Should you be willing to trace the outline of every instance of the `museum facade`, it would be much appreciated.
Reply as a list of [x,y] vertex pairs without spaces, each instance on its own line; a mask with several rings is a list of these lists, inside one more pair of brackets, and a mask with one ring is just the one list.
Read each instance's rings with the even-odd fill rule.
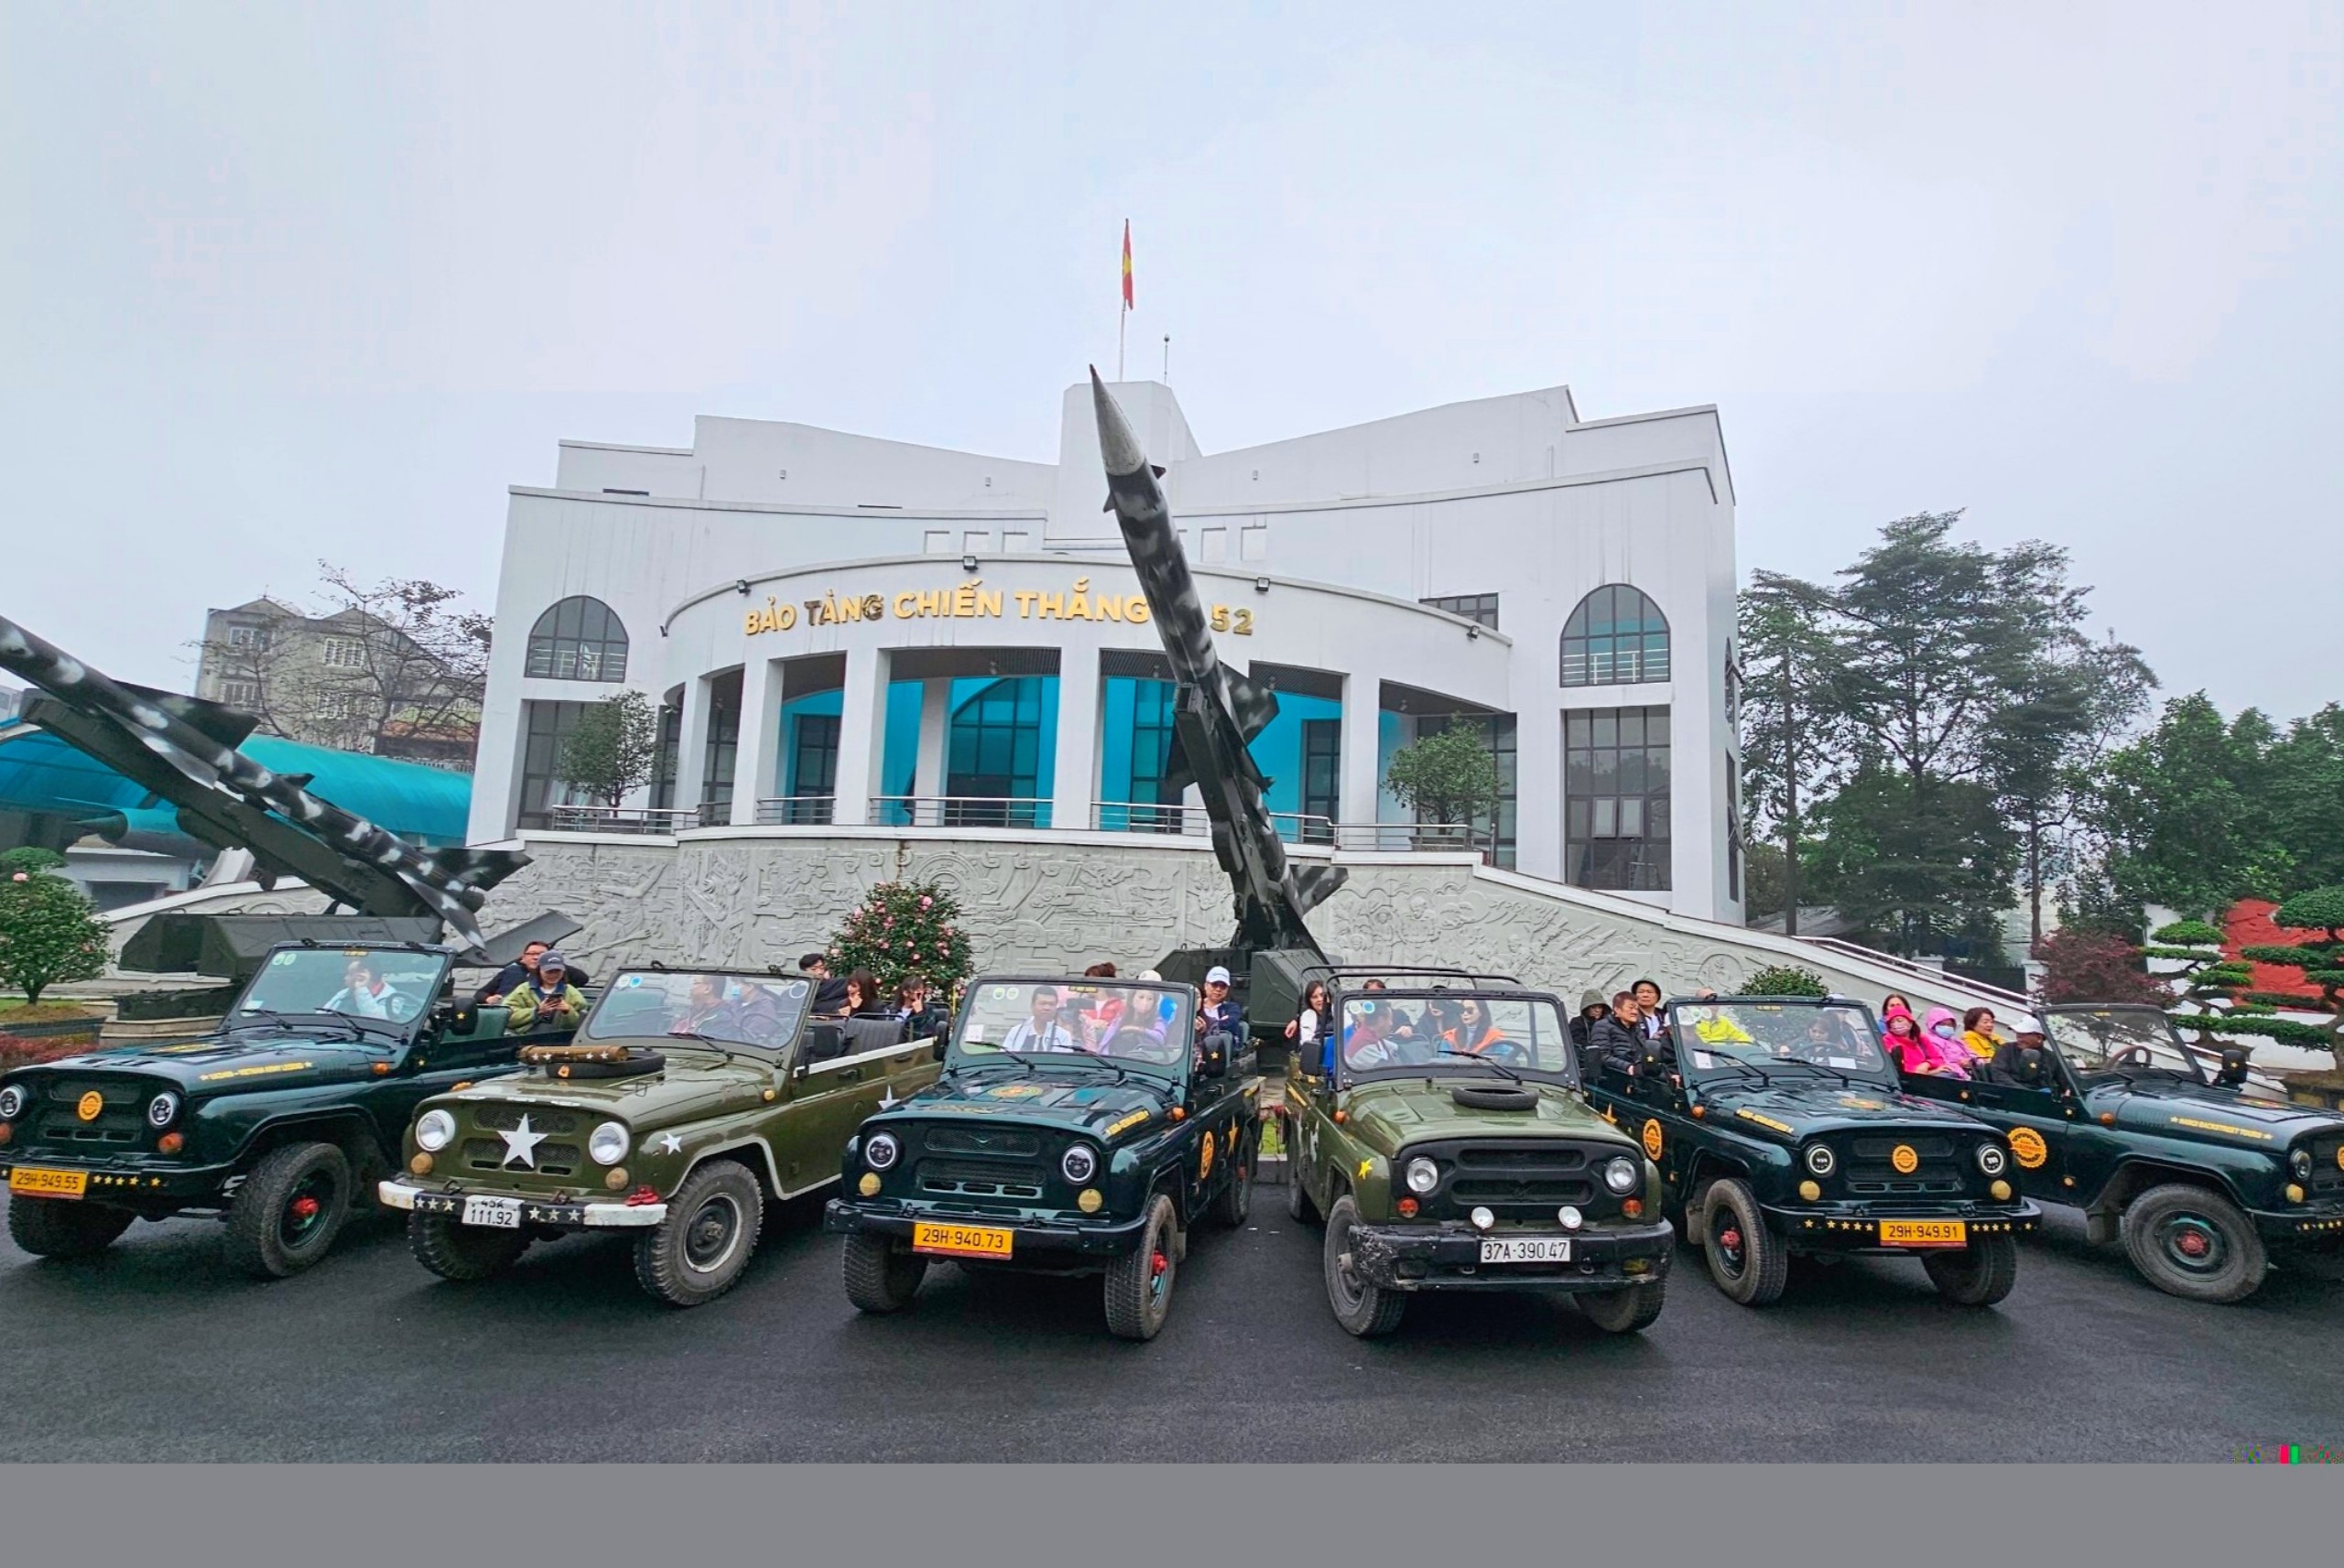
[[[1087,382],[1062,395],[1058,463],[1005,460],[781,423],[702,416],[689,449],[562,442],[554,485],[510,491],[494,653],[472,797],[472,841],[559,830],[767,833],[860,828],[1068,834],[1202,834],[1202,811],[1163,788],[1174,697],[1167,660],[1110,514]],[[1222,660],[1277,692],[1280,712],[1252,743],[1281,834],[1297,845],[1370,853],[1472,844],[1498,866],[1738,925],[1742,893],[1736,789],[1733,494],[1719,419],[1711,407],[1582,421],[1567,387],[1462,403],[1232,452],[1202,454],[1168,386],[1134,382],[1112,388],[1158,466]],[[1499,810],[1469,825],[1417,825],[1384,784],[1394,752],[1418,737],[1460,727],[1482,738],[1506,783]],[[631,687],[657,707],[661,742],[653,779],[618,809],[594,805],[559,775],[564,740],[589,703]]]

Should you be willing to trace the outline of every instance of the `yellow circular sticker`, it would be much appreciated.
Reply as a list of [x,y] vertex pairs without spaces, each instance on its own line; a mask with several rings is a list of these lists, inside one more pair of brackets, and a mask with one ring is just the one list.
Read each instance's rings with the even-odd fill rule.
[[1199,1174],[1199,1179],[1202,1181],[1209,1173],[1214,1162],[1215,1141],[1213,1135],[1209,1131],[1202,1141]]
[[1648,1156],[1655,1160],[1660,1157],[1663,1148],[1663,1125],[1655,1119],[1648,1119],[1642,1129],[1641,1135],[1642,1146]]
[[86,1122],[95,1120],[103,1111],[103,1097],[99,1091],[92,1090],[83,1093],[77,1102],[77,1113],[80,1119]]
[[1910,1174],[1918,1169],[1919,1160],[1916,1152],[1910,1145],[1899,1144],[1892,1150],[1891,1162],[1895,1171],[1902,1174]]
[[2336,1160],[2339,1169],[2344,1169],[2344,1145],[2339,1145],[2337,1151]]
[[2013,1130],[2008,1135],[2013,1152],[2021,1166],[2030,1170],[2042,1168],[2047,1159],[2047,1144],[2042,1134],[2031,1128],[2021,1127]]

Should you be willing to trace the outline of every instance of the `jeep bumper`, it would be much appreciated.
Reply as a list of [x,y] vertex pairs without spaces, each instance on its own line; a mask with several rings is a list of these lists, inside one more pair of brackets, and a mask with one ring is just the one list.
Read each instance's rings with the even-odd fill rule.
[[1462,1220],[1377,1227],[1356,1226],[1351,1233],[1353,1271],[1374,1287],[1405,1292],[1470,1289],[1567,1291],[1601,1290],[1656,1281],[1666,1277],[1674,1256],[1676,1233],[1666,1219],[1648,1225],[1581,1229],[1578,1231],[1508,1229],[1489,1234],[1496,1238],[1568,1238],[1570,1260],[1552,1263],[1481,1262],[1482,1233]]
[[832,1199],[825,1206],[824,1228],[833,1233],[879,1235],[910,1244],[917,1223],[944,1224],[1010,1231],[1012,1239],[1009,1254],[997,1260],[969,1258],[955,1260],[998,1261],[1007,1265],[1080,1270],[1087,1264],[1125,1255],[1140,1246],[1147,1223],[1145,1215],[1127,1221],[1077,1221],[948,1212]]
[[556,1202],[522,1195],[472,1194],[428,1191],[403,1181],[388,1178],[378,1184],[378,1198],[385,1207],[455,1219],[461,1222],[468,1199],[479,1197],[517,1204],[522,1226],[567,1229],[599,1228],[639,1228],[657,1226],[667,1218],[668,1208],[665,1202],[632,1205],[620,1202]]
[[1801,1251],[1925,1251],[1942,1250],[1944,1245],[1883,1240],[1883,1226],[1905,1222],[1959,1222],[1965,1226],[1965,1238],[2003,1234],[2026,1235],[2040,1229],[2043,1209],[2032,1200],[2022,1198],[2008,1204],[1961,1203],[1937,1206],[1834,1204],[1760,1206],[1770,1227]]
[[2318,1247],[2344,1241],[2344,1201],[2329,1201],[2294,1206],[2283,1210],[2249,1209],[2248,1214],[2263,1239],[2270,1243],[2287,1246]]
[[[104,1163],[13,1151],[0,1160],[0,1188],[5,1188],[15,1169],[86,1173],[86,1182],[79,1200],[157,1215],[188,1207],[218,1208],[229,1203],[240,1173],[233,1164],[194,1167]],[[76,1201],[60,1194],[57,1201]]]

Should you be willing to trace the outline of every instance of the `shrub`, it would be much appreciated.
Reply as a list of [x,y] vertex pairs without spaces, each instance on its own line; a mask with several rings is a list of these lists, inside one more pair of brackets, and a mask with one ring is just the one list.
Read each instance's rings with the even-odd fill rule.
[[2185,919],[2162,926],[2151,934],[2154,941],[2162,943],[2219,946],[2225,940],[2225,934],[2213,925],[2201,920]]
[[92,903],[72,883],[50,875],[16,871],[0,881],[0,982],[23,989],[28,1003],[38,1003],[42,991],[53,983],[94,979],[103,972],[107,957],[108,927],[95,916]]
[[2225,1033],[2259,1035],[2280,1042],[2318,1048],[2331,1048],[2334,1038],[2321,1027],[2277,1018],[2232,1014],[2169,1014],[2175,1023],[2183,1030],[2208,1030]]
[[888,990],[910,974],[923,977],[945,997],[973,971],[971,950],[958,902],[938,883],[900,881],[875,884],[860,905],[850,911],[827,947],[832,973],[841,977],[858,968],[869,969]]
[[0,879],[12,878],[16,872],[34,873],[54,871],[67,864],[65,857],[56,851],[35,846],[25,846],[0,852]]
[[2170,989],[2143,969],[2140,949],[2124,939],[2100,933],[2063,929],[2045,938],[2035,948],[2035,956],[2045,968],[2041,1000],[2047,1005],[2083,1002],[2143,1003],[2164,1007],[2174,999]]
[[1742,994],[1757,996],[1824,997],[1829,992],[1819,975],[1807,969],[1786,965],[1774,965],[1759,968],[1747,977],[1740,989]]
[[2271,917],[2274,925],[2286,928],[2323,930],[2331,944],[2344,941],[2344,884],[2317,888],[2295,895],[2279,905]]

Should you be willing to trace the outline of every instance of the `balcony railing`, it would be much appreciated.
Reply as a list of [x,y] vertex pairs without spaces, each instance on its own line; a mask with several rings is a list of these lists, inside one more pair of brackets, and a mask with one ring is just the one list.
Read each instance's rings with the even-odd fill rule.
[[697,808],[638,808],[578,805],[548,806],[547,813],[549,827],[554,830],[663,836],[702,826],[701,814]]
[[1052,826],[1052,801],[1047,798],[893,795],[871,798],[869,821],[875,826],[926,827],[1000,827],[1046,829]]
[[808,826],[827,826],[834,821],[835,796],[826,794],[760,798],[757,802],[755,819],[759,825]]

